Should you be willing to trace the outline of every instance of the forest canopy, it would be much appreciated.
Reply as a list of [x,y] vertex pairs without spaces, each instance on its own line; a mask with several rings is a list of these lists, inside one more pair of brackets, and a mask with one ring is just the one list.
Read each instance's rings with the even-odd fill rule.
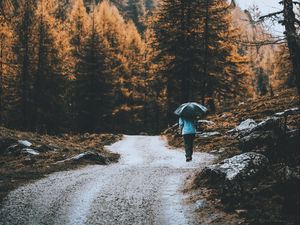
[[[299,5],[294,4],[295,16],[286,13],[289,0],[283,1],[284,23],[289,30],[285,33],[288,40],[280,44],[266,31],[261,23],[253,23],[252,19],[233,3],[223,0],[201,1],[165,0],[94,1],[74,0],[70,1],[48,0],[0,0],[0,123],[8,127],[41,132],[113,132],[136,133],[143,131],[157,133],[176,121],[173,112],[179,104],[189,101],[196,101],[207,105],[210,112],[263,95],[272,95],[278,90],[294,86],[299,76],[296,65],[299,59],[299,22]],[[290,32],[295,32],[295,40],[291,37]]]

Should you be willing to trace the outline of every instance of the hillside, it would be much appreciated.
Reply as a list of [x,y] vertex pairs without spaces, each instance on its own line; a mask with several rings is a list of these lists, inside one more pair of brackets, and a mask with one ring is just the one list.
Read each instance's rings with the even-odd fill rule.
[[[231,183],[229,191],[227,184],[223,179],[221,174],[217,175],[209,168],[203,172],[195,175],[191,181],[189,188],[192,187],[193,201],[204,199],[210,206],[199,212],[199,219],[203,214],[218,211],[225,211],[231,215],[235,215],[245,219],[245,224],[299,224],[299,183],[300,179],[299,168],[299,143],[300,99],[295,90],[285,90],[272,97],[271,96],[259,98],[254,101],[242,102],[238,105],[222,112],[207,116],[206,120],[200,121],[200,128],[195,140],[195,151],[208,152],[216,155],[221,166],[234,159],[234,156],[241,156],[250,152],[261,155],[268,161],[266,168],[256,175]],[[175,125],[164,132],[171,146],[183,147],[182,138],[178,133],[178,127]],[[243,168],[242,164],[237,166]],[[229,215],[225,214],[223,219]]]

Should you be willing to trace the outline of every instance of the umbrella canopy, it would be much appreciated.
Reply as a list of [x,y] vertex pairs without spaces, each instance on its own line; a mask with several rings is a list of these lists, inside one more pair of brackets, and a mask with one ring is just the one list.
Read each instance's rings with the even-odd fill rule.
[[204,106],[195,102],[189,102],[181,105],[174,111],[174,115],[175,114],[181,117],[190,118],[194,118],[207,112],[207,108]]

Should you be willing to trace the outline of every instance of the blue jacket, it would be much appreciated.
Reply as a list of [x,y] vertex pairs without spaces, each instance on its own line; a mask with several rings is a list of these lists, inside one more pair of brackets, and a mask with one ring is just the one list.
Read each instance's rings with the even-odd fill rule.
[[188,120],[184,118],[180,117],[179,120],[179,126],[181,130],[182,135],[189,134],[195,134],[196,132],[196,122],[191,120]]

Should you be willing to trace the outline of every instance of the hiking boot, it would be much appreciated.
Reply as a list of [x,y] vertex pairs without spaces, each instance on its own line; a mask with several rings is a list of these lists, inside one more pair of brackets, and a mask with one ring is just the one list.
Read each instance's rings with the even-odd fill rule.
[[192,160],[192,157],[186,157],[186,162],[188,162]]

